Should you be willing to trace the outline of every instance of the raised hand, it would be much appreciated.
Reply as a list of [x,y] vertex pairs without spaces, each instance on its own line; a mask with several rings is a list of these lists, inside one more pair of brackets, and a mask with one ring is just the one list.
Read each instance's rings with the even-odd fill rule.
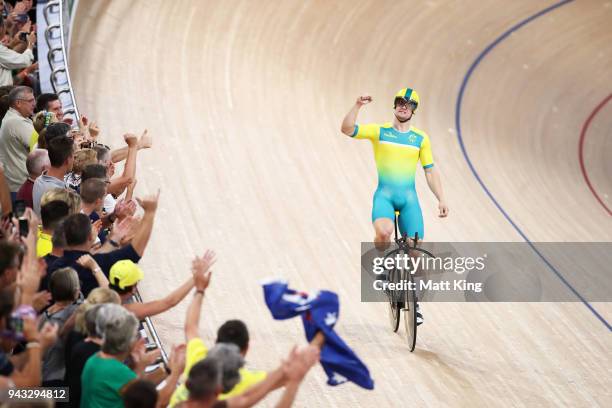
[[95,233],[96,236],[98,236],[102,228],[102,221],[103,220],[99,219],[92,223],[92,229]]
[[99,135],[101,131],[96,122],[92,122],[87,125],[91,138],[95,140]]
[[215,255],[214,251],[207,250],[203,257],[196,257],[192,262],[192,271],[194,279],[196,290],[200,291],[204,291],[209,285],[211,277],[211,273],[210,268],[216,261]]
[[288,381],[298,382],[302,380],[305,375],[309,370],[320,358],[320,351],[317,346],[310,345],[298,348],[294,346],[289,355],[283,362],[283,373]]
[[40,291],[35,294],[32,298],[32,306],[37,312],[41,312],[43,310],[51,303],[52,297],[50,292],[46,291]]
[[186,344],[181,344],[176,346],[173,346],[169,361],[169,368],[172,373],[182,373],[184,370],[186,362]]
[[137,147],[138,143],[138,138],[135,134],[129,133],[127,133],[123,135],[124,139],[124,140],[129,147]]
[[371,96],[367,95],[363,95],[363,96],[358,97],[356,101],[356,105],[357,105],[360,107],[369,103],[373,100]]
[[85,254],[78,258],[76,262],[81,266],[92,271],[96,269],[100,269],[100,267],[92,256],[88,254]]
[[110,239],[116,242],[122,242],[127,235],[130,231],[134,222],[134,218],[130,216],[124,218],[121,220],[117,219],[114,223],[110,235]]
[[39,341],[41,346],[43,350],[45,350],[52,346],[57,341],[58,337],[58,333],[59,327],[57,324],[46,322],[40,331],[39,336]]
[[146,129],[145,129],[140,138],[138,142],[138,148],[141,149],[147,149],[152,147],[153,139],[152,141],[152,136],[148,134],[148,130]]
[[145,213],[150,212],[155,212],[157,208],[160,194],[160,190],[158,190],[156,194],[147,196],[141,199],[142,198],[136,198],[138,204],[142,207],[145,212]]
[[114,213],[118,220],[122,220],[127,217],[132,217],[135,213],[137,208],[136,203],[132,200],[127,201],[122,199],[116,203]]

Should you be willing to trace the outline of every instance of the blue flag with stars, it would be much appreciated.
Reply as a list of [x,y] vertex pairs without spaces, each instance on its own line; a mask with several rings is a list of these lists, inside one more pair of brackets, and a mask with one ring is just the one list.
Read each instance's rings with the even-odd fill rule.
[[301,316],[305,331],[307,341],[310,342],[318,331],[322,332],[325,337],[325,342],[322,347],[320,355],[320,362],[328,378],[327,384],[334,386],[350,381],[366,389],[374,389],[374,384],[368,369],[352,350],[333,329],[339,314],[339,303],[337,294],[330,291],[322,290],[310,295],[288,288],[287,282],[278,280],[264,283],[263,288],[266,303],[274,319],[281,320]]

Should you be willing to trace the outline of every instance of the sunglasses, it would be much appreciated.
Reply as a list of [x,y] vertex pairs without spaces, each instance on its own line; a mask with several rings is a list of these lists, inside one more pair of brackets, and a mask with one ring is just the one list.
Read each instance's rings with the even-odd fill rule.
[[411,110],[414,111],[417,107],[418,106],[416,102],[411,100],[407,100],[403,98],[396,98],[395,101],[395,107],[398,108],[396,107],[406,108]]

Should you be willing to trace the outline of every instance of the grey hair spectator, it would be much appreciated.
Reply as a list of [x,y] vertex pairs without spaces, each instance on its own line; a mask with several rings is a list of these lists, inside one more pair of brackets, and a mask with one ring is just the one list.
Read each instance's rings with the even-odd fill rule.
[[19,101],[23,99],[29,95],[33,95],[33,89],[27,86],[16,86],[10,91],[8,95],[9,99],[9,107],[15,107]]
[[33,189],[35,181],[42,173],[50,167],[50,162],[47,150],[43,149],[33,149],[28,155],[26,161],[26,168],[28,175],[27,179],[18,190],[16,199],[25,201],[27,207],[33,208]]
[[103,342],[102,347],[102,351],[111,355],[119,355],[130,351],[136,338],[139,323],[135,316],[120,305],[111,304],[107,304],[100,309],[96,321],[96,331],[102,335]]
[[185,384],[189,394],[189,399],[191,400],[203,402],[215,401],[220,391],[222,375],[220,364],[216,359],[210,358],[205,358],[194,365],[189,372],[189,376]]
[[50,163],[47,149],[35,149],[29,153],[26,162],[26,168],[30,177],[35,179],[37,177],[45,170],[50,166]]
[[235,385],[239,383],[241,378],[239,370],[244,366],[244,359],[240,353],[239,347],[234,344],[224,343],[218,343],[208,351],[207,358],[211,358],[218,362],[221,373],[221,383],[222,387],[221,392],[226,393],[233,389]]
[[14,194],[13,199],[14,199],[17,191],[28,178],[28,173],[26,167],[26,162],[27,156],[31,148],[35,143],[34,132],[34,128],[30,118],[33,113],[34,105],[34,96],[30,87],[20,86],[11,90],[8,97],[10,106],[2,121],[0,128],[0,161],[4,166],[4,170],[10,192]]

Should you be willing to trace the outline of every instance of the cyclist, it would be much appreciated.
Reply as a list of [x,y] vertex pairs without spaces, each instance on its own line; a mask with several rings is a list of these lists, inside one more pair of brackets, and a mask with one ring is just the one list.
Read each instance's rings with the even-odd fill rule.
[[[411,88],[404,88],[397,92],[394,101],[394,117],[392,123],[358,125],[356,121],[361,107],[373,101],[372,97],[368,95],[358,97],[355,104],[344,118],[341,128],[343,133],[356,139],[369,139],[373,146],[378,176],[378,186],[373,196],[372,220],[375,231],[374,243],[379,251],[388,248],[394,228],[395,212],[400,211],[398,222],[400,231],[403,236],[413,237],[418,233],[419,240],[424,237],[424,230],[422,214],[415,187],[415,177],[417,161],[421,162],[429,188],[438,199],[438,217],[446,217],[449,212],[444,195],[439,174],[434,165],[429,136],[425,132],[411,125],[411,120],[419,106],[419,94]],[[422,317],[418,312],[417,321],[422,323]]]

